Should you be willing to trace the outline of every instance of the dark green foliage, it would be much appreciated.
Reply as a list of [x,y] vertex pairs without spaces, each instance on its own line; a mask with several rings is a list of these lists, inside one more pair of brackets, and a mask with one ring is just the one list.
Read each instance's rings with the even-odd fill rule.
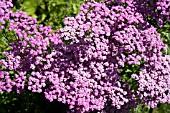
[[56,101],[50,102],[46,99],[45,99],[43,94],[33,93],[27,91],[20,94],[18,94],[14,92],[9,92],[11,93],[4,92],[0,94],[0,113],[57,113],[66,113],[66,112],[68,109],[68,105],[65,105]]
[[161,34],[161,37],[164,42],[164,43],[168,45],[168,49],[167,54],[170,54],[170,23],[166,23],[168,24],[165,24],[163,28],[158,28],[158,32]]
[[34,17],[38,19],[38,23],[46,25],[50,25],[51,26],[55,29],[58,29],[63,27],[63,21],[65,17],[70,16],[75,16],[79,11],[80,4],[84,3],[83,2],[83,0],[17,0],[19,1],[14,1],[15,6],[14,11],[19,10],[25,11],[28,15]]
[[158,104],[158,106],[157,107],[153,109],[148,106],[144,105],[141,104],[137,106],[137,108],[131,110],[131,113],[170,113],[170,105],[166,103],[164,104]]
[[0,30],[0,59],[5,57],[2,55],[2,53],[3,51],[11,49],[11,46],[10,48],[9,43],[14,41],[14,40],[18,39],[18,38],[14,32],[12,31],[10,31],[7,29],[8,23],[6,23],[5,28],[6,29]]
[[121,76],[123,84],[124,83],[126,82],[130,84],[130,88],[127,90],[137,90],[138,86],[138,84],[136,80],[131,77],[131,75],[136,73],[136,74],[140,72],[140,66],[136,65],[125,65],[125,68],[124,66],[123,70],[119,75]]

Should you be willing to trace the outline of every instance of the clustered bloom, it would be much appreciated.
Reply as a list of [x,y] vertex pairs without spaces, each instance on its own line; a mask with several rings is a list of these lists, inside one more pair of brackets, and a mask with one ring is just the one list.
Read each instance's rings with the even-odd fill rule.
[[4,27],[4,25],[6,22],[7,21],[10,19],[10,14],[12,13],[11,9],[13,6],[12,2],[11,4],[12,0],[1,0],[0,3],[0,29],[3,29]]
[[126,7],[127,5],[135,10],[135,12],[141,13],[144,17],[145,18],[151,19],[157,21],[158,25],[162,28],[165,23],[166,22],[170,22],[170,1],[168,0],[105,0],[106,4],[110,7],[114,6],[115,5],[122,5]]
[[[25,12],[20,11],[18,12],[12,13],[10,17],[11,19],[8,27],[9,31],[14,31],[16,34],[18,38],[15,42],[9,44],[12,48],[12,50],[4,52],[3,54],[7,56],[7,59],[1,59],[1,63],[4,67],[2,68],[16,72],[18,72],[13,75],[9,73],[11,72],[4,72],[12,76],[11,80],[9,76],[8,79],[10,79],[11,86],[10,88],[15,88],[18,93],[24,91],[25,87],[25,81],[28,81],[28,89],[33,91],[31,92],[38,92],[40,93],[42,89],[41,88],[46,86],[44,81],[41,82],[37,79],[45,79],[48,77],[41,76],[40,73],[34,71],[42,68],[44,69],[48,66],[44,64],[47,63],[49,66],[49,60],[47,60],[46,55],[52,54],[51,53],[49,47],[51,42],[52,43],[58,45],[56,44],[62,43],[62,40],[57,38],[57,35],[53,32],[52,31],[51,26],[49,26],[37,25],[37,20],[33,18],[27,16]],[[3,89],[0,88],[2,90],[8,90],[8,86],[4,85]],[[32,74],[29,77],[28,79],[28,74]],[[4,75],[3,81],[6,80]],[[35,85],[33,84],[37,84],[37,86]],[[2,73],[4,73],[3,70]]]
[[[67,17],[64,21],[65,27],[56,32],[52,30],[50,26],[37,25],[37,20],[28,16],[24,12],[20,11],[11,14],[8,29],[15,32],[19,39],[9,44],[13,49],[3,52],[6,58],[0,60],[1,67],[0,74],[0,91],[6,91],[10,92],[16,90],[18,94],[26,90],[39,93],[43,93],[48,100],[52,101],[56,99],[60,102],[70,105],[70,112],[83,113],[96,110],[106,113],[111,113],[115,111],[124,113],[128,111],[129,108],[137,107],[138,102],[154,107],[159,103],[170,102],[170,79],[170,55],[165,55],[161,52],[167,50],[167,46],[162,41],[159,34],[154,27],[150,25],[143,19],[145,17],[140,13],[134,11],[136,10],[129,6],[125,7],[120,5],[108,7],[103,1],[98,3],[93,1],[81,5],[79,13],[74,17]],[[136,66],[140,67],[139,72],[131,72],[129,76],[135,80],[138,85],[137,89],[129,90],[134,86],[126,81],[124,82],[121,74],[123,73],[127,66]]]
[[153,57],[149,59],[150,63],[151,64],[145,64],[145,65],[141,70],[141,71],[136,79],[137,79],[139,84],[138,93],[140,95],[139,98],[144,101],[142,101],[143,103],[152,107],[152,108],[156,107],[158,103],[170,103],[170,78],[170,56],[168,55],[163,56],[165,57],[158,57],[158,59],[154,59]]

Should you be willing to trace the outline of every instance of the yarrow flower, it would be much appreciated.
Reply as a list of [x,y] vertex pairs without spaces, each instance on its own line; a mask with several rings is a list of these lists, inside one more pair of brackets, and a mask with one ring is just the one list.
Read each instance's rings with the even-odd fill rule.
[[136,13],[134,9],[129,6],[125,7],[120,5],[114,6],[109,6],[102,2],[98,2],[93,1],[81,5],[79,13],[74,17],[68,17],[64,19],[65,27],[56,32],[53,31],[50,26],[37,25],[37,20],[28,16],[23,11],[16,12],[11,14],[8,29],[15,32],[19,39],[9,44],[13,49],[3,52],[6,58],[0,60],[1,67],[0,74],[0,91],[6,91],[10,92],[16,90],[18,94],[26,90],[39,93],[44,93],[45,98],[52,102],[52,101],[56,100],[70,106],[70,112],[74,113],[77,112],[83,113],[96,110],[106,113],[111,113],[115,111],[122,113],[128,112],[128,108],[134,108],[139,102],[154,107],[159,103],[169,103],[170,94],[170,83],[169,79],[170,73],[170,56],[162,54],[162,51],[166,51],[167,47],[160,38],[160,34],[156,30],[156,29],[143,19],[145,17],[140,13]]
[[13,7],[12,0],[1,0],[0,3],[0,29],[4,29],[4,26],[7,20],[8,21],[10,18],[10,14],[12,13],[11,8]]
[[170,22],[170,1],[168,0],[105,0],[105,3],[109,6],[107,7],[111,7],[115,5],[121,5],[126,7],[127,6],[131,8],[136,12],[141,13],[144,17],[145,18],[149,19],[149,20],[151,19],[157,22],[159,26],[159,27],[163,27],[163,26],[166,22]]

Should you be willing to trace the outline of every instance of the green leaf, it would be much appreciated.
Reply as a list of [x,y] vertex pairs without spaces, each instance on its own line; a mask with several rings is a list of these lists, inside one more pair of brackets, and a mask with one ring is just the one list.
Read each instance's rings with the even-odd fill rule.
[[73,9],[73,13],[76,14],[78,13],[78,8],[75,6],[78,4],[74,4],[72,5]]
[[124,72],[129,73],[127,72],[132,72],[132,70],[128,69]]
[[25,12],[29,15],[34,15],[35,17],[35,13],[37,8],[37,2],[36,4],[35,0],[25,0],[23,4],[25,8],[24,9]]
[[10,71],[9,70],[10,74],[14,74],[16,72],[14,71]]
[[169,24],[165,24],[167,25],[163,25],[165,26],[163,27],[170,28],[170,25]]

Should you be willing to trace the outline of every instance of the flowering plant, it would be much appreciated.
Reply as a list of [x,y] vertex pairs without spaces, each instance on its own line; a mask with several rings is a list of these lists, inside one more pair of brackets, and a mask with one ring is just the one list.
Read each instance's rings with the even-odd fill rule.
[[[117,1],[111,2],[98,2],[92,1],[81,5],[79,13],[74,17],[67,17],[64,21],[65,27],[55,32],[50,26],[37,25],[37,20],[28,16],[22,11],[8,13],[10,18],[4,19],[10,22],[6,28],[7,30],[15,32],[18,39],[10,44],[11,49],[2,53],[7,57],[0,60],[1,67],[0,74],[0,92],[5,91],[9,92],[14,91],[21,93],[27,90],[39,93],[44,93],[45,98],[51,101],[56,100],[65,104],[69,104],[70,112],[80,112],[82,113],[96,110],[107,113],[118,112],[128,112],[128,108],[134,108],[138,104],[145,104],[154,108],[160,103],[170,103],[170,80],[168,79],[170,76],[170,56],[166,54],[167,48],[168,48],[161,39],[161,35],[155,30],[157,29],[145,20],[145,15],[140,11],[132,4],[128,4],[126,7]],[[10,4],[11,1],[7,1],[3,0],[1,4]],[[160,13],[168,16],[168,13]]]

